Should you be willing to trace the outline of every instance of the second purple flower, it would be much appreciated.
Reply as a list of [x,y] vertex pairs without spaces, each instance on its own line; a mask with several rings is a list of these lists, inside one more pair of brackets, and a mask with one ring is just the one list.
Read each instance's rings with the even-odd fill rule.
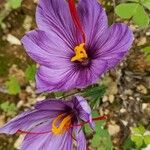
[[92,118],[91,111],[91,110],[87,102],[83,97],[79,96],[75,96],[69,101],[63,101],[55,99],[51,100],[45,100],[36,104],[34,108],[27,111],[17,116],[2,127],[0,129],[0,134],[4,133],[7,134],[12,134],[21,133],[26,134],[22,144],[21,146],[21,150],[72,150],[73,144],[73,140],[75,140],[77,146],[77,150],[86,150],[86,140],[84,134],[82,130],[82,126],[87,123],[93,128],[94,126],[93,121],[96,121],[106,119],[106,117],[104,116],[96,118]]

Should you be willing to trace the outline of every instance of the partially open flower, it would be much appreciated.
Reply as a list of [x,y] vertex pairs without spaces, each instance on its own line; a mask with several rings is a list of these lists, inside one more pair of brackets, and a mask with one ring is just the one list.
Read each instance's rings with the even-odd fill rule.
[[88,122],[92,128],[94,127],[93,122],[93,120],[99,120],[106,119],[106,116],[102,117],[94,118],[92,120],[91,111],[91,110],[89,106],[82,96],[74,96],[71,101],[51,100],[45,100],[36,104],[34,108],[35,109],[29,110],[19,115],[6,124],[4,127],[0,128],[0,133],[13,134],[18,133],[22,133],[26,134],[26,135],[22,144],[21,149],[22,150],[71,150],[73,145],[73,140],[75,140],[77,144],[77,149],[80,150],[86,150],[86,142],[84,134],[81,127]]
[[22,42],[27,52],[36,62],[40,64],[36,77],[37,88],[39,92],[48,91],[62,91],[69,90],[75,88],[83,88],[97,81],[100,76],[108,70],[117,65],[130,48],[133,41],[133,35],[127,25],[119,23],[114,24],[109,28],[106,14],[104,10],[99,3],[95,0],[79,0],[77,4],[75,4],[74,0],[39,0],[36,15],[36,20],[38,29],[32,31],[28,33],[23,37]]

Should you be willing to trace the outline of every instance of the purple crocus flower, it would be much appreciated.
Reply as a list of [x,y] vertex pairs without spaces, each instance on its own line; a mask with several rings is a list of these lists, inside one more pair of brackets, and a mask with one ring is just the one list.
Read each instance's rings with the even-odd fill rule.
[[36,104],[34,108],[35,109],[29,110],[19,115],[7,123],[4,127],[0,128],[0,133],[10,134],[21,133],[27,134],[26,135],[22,144],[21,149],[22,150],[71,150],[73,145],[73,140],[75,139],[77,143],[77,149],[80,150],[86,150],[86,142],[84,134],[82,130],[81,131],[81,126],[85,124],[85,123],[89,123],[93,128],[93,124],[92,120],[99,120],[106,119],[105,116],[92,119],[91,114],[91,110],[89,106],[84,98],[80,96],[74,96],[71,101],[51,100],[45,100]]
[[116,23],[109,27],[106,14],[104,10],[99,3],[95,0],[80,0],[76,5],[74,0],[39,0],[36,13],[36,20],[38,29],[32,31],[28,33],[23,37],[22,42],[26,50],[30,57],[34,59],[40,66],[37,72],[36,78],[37,88],[39,92],[50,91],[62,91],[69,90],[75,88],[83,88],[91,84],[96,82],[100,76],[108,70],[117,65],[130,48],[133,41],[133,35],[127,25],[120,23]]

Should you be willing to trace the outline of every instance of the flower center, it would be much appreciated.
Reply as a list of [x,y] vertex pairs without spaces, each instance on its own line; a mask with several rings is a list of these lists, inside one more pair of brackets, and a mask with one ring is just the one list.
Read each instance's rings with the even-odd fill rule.
[[75,56],[71,58],[72,63],[74,61],[84,62],[83,61],[88,58],[88,56],[85,49],[85,43],[81,43],[81,44],[77,46],[74,48],[75,54]]
[[59,115],[53,120],[52,125],[52,129],[51,129],[53,134],[57,135],[62,134],[69,130],[69,129],[71,125],[71,120],[72,116],[71,115],[67,115],[67,117],[65,113],[64,113],[60,115]]

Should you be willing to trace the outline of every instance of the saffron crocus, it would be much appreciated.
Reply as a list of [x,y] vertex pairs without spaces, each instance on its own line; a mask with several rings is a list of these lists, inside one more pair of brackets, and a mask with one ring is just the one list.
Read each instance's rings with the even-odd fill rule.
[[80,96],[74,96],[71,101],[51,100],[45,100],[36,104],[34,108],[35,109],[29,110],[19,115],[13,119],[1,128],[0,129],[0,133],[10,134],[21,133],[26,134],[21,147],[21,150],[71,150],[73,146],[73,141],[74,139],[77,143],[77,149],[80,150],[86,150],[86,142],[84,134],[81,128],[85,123],[89,123],[92,128],[93,128],[93,120],[99,120],[106,119],[104,115],[104,117],[93,118],[92,120],[91,114],[91,110],[89,106],[84,98]]
[[116,23],[109,27],[106,14],[104,10],[100,4],[95,0],[80,0],[75,4],[74,0],[39,0],[36,13],[36,20],[38,29],[29,32],[23,37],[22,42],[26,50],[30,57],[40,64],[40,66],[37,72],[36,77],[37,90],[40,92],[53,91],[62,91],[69,90],[75,88],[83,88],[91,84],[96,82],[101,75],[119,63],[130,48],[133,41],[133,36],[130,30],[127,25],[120,23]]

